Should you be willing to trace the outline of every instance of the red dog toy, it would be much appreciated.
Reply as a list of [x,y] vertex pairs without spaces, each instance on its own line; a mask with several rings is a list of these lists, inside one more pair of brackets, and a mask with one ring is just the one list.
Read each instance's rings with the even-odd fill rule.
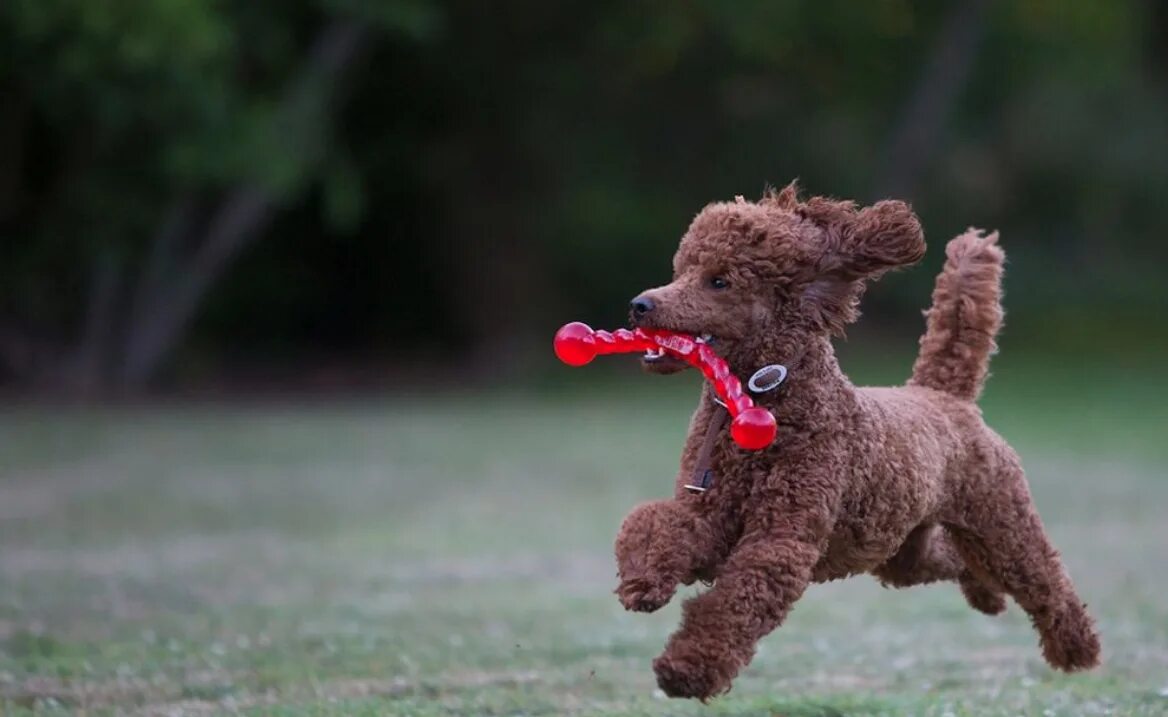
[[706,344],[688,335],[665,331],[640,329],[620,329],[614,332],[596,331],[581,322],[571,322],[558,330],[554,339],[554,349],[558,359],[571,366],[582,366],[592,361],[596,355],[619,353],[637,353],[649,350],[663,349],[673,356],[699,369],[711,383],[732,417],[731,434],[735,442],[742,448],[749,450],[760,450],[770,446],[776,435],[777,430],[775,417],[764,408],[755,406],[753,400],[744,393],[741,381],[731,373],[728,364]]

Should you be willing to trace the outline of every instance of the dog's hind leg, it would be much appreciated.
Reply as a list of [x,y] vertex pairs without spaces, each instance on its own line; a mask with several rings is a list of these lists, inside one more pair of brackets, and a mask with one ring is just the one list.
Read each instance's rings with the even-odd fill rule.
[[1092,619],[1076,593],[1056,550],[1049,540],[1034,506],[1021,468],[1015,456],[1007,454],[997,470],[983,485],[993,485],[997,500],[971,500],[960,513],[960,518],[947,526],[952,532],[955,545],[964,560],[977,573],[986,575],[1005,589],[1029,615],[1040,637],[1043,654],[1049,664],[1064,671],[1073,671],[1095,667],[1100,661],[1100,642]]
[[895,554],[871,572],[886,587],[902,588],[942,581],[957,581],[969,605],[980,612],[991,615],[999,614],[1006,609],[1006,603],[1000,587],[991,585],[968,569],[944,528],[935,524],[922,524],[913,530]]

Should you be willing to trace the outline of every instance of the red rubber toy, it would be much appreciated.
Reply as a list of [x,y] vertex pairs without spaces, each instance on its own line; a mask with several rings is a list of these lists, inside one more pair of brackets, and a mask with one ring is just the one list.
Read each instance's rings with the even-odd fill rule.
[[732,418],[731,435],[737,445],[746,450],[761,450],[772,444],[777,432],[776,420],[768,410],[754,405],[752,398],[744,392],[741,382],[730,371],[728,364],[706,344],[689,335],[666,331],[641,329],[622,329],[612,332],[595,330],[580,322],[572,322],[560,328],[556,333],[553,344],[557,358],[571,366],[582,366],[591,362],[597,355],[620,353],[637,353],[652,349],[663,349],[671,355],[695,367],[711,382],[717,395],[725,404]]

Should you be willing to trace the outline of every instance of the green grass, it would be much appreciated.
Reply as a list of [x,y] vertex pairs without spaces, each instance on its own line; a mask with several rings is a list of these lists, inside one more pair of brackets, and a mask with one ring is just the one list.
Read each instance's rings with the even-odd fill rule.
[[[1101,622],[1107,665],[1094,673],[1069,677],[1051,672],[1041,660],[1033,632],[1016,606],[999,619],[969,611],[952,585],[887,592],[866,577],[812,588],[727,695],[706,706],[660,698],[649,665],[677,620],[677,601],[653,616],[626,614],[615,601],[611,540],[623,515],[636,501],[668,493],[695,386],[693,377],[632,379],[600,388],[580,385],[532,394],[489,392],[432,399],[385,399],[360,403],[236,407],[184,406],[91,410],[11,409],[0,417],[0,714],[44,714],[695,715],[1162,715],[1168,712],[1168,547],[1165,387],[1156,372],[1022,360],[1000,366],[984,405],[990,420],[1024,453],[1039,506],[1083,595]],[[865,378],[898,378],[906,364],[898,361],[856,370]]]

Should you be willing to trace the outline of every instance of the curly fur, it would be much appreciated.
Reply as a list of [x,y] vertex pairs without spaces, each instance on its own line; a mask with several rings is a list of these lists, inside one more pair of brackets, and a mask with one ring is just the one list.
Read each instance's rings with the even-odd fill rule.
[[[698,214],[678,246],[672,283],[646,292],[656,307],[637,319],[645,325],[717,337],[715,346],[740,377],[768,363],[791,363],[785,391],[755,398],[777,416],[781,433],[772,448],[745,453],[722,434],[711,455],[716,478],[711,491],[697,495],[684,491],[708,425],[720,410],[703,390],[681,458],[674,498],[641,504],[623,522],[616,543],[620,601],[629,610],[654,611],[669,601],[679,584],[713,580],[712,588],[684,603],[681,624],[653,665],[661,688],[670,696],[706,699],[729,689],[732,679],[751,660],[758,640],[779,626],[808,585],[867,572],[891,588],[948,580],[957,582],[971,607],[992,615],[1003,611],[1008,594],[1031,616],[1048,663],[1066,671],[1094,667],[1101,648],[1092,621],[1078,597],[1036,513],[1017,454],[985,424],[976,403],[1001,319],[1000,282],[1004,257],[996,237],[972,230],[950,242],[911,382],[896,388],[855,388],[838,368],[830,340],[855,318],[865,281],[920,259],[926,250],[920,224],[907,204],[889,200],[861,210],[854,203],[818,197],[800,202],[793,184],[760,200],[710,204]],[[646,368],[663,373],[679,369],[677,364],[662,361]],[[723,277],[730,287],[718,290],[709,279]]]

